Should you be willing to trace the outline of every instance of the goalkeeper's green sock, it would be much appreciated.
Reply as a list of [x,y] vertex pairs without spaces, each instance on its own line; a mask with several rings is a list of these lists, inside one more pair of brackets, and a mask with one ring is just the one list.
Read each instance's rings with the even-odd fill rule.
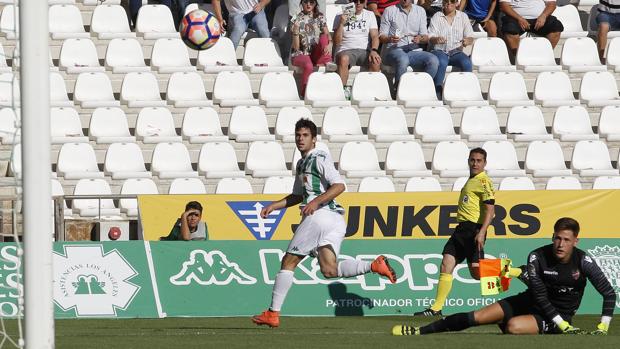
[[444,332],[449,331],[460,331],[476,325],[474,315],[474,311],[466,313],[459,313],[448,316],[440,320],[434,322],[426,326],[420,327],[419,332],[421,335]]
[[446,300],[451,290],[453,278],[452,274],[444,273],[440,273],[439,281],[435,303],[429,308],[435,311],[441,311]]

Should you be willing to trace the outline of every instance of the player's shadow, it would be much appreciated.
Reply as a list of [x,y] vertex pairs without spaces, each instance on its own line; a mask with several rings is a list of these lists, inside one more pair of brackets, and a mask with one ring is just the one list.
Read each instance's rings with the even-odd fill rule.
[[345,284],[339,282],[335,282],[328,285],[328,291],[334,305],[334,316],[364,316],[364,307],[368,307],[370,309],[374,307],[372,299],[360,296],[356,294],[347,292],[347,289]]

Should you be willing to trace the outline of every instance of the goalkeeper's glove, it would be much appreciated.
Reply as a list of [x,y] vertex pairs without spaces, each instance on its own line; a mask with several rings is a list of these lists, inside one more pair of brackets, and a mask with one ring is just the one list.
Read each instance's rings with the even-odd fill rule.
[[557,325],[560,330],[565,334],[580,334],[583,332],[578,328],[573,326],[568,322],[564,320]]
[[607,335],[609,327],[609,325],[602,322],[598,324],[597,329],[591,332],[590,333],[590,334],[595,335]]

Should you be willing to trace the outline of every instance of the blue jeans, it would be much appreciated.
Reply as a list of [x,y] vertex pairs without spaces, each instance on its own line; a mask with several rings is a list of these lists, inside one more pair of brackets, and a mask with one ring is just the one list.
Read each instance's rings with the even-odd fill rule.
[[397,85],[402,75],[407,71],[407,67],[411,66],[413,70],[420,71],[424,71],[434,78],[438,71],[439,62],[436,56],[428,52],[422,51],[407,50],[402,48],[394,48],[388,52],[385,58],[387,64],[393,66],[395,70],[395,81]]
[[603,11],[599,11],[599,12],[596,18],[596,22],[599,26],[602,23],[607,23],[609,26],[611,31],[615,31],[620,30],[620,14],[618,13],[611,13]]
[[243,33],[250,27],[254,29],[260,38],[270,38],[270,33],[264,9],[257,14],[252,11],[245,14],[240,13],[238,14],[229,14],[228,26],[230,30],[229,38],[230,38],[235,48],[237,47]]
[[446,69],[448,65],[458,68],[459,71],[466,72],[472,72],[472,64],[470,59],[467,55],[462,52],[459,52],[450,56],[443,51],[437,50],[433,50],[432,53],[434,55],[438,58],[439,64],[438,68],[437,73],[434,77],[434,81],[437,91],[440,91],[442,86],[445,75]]

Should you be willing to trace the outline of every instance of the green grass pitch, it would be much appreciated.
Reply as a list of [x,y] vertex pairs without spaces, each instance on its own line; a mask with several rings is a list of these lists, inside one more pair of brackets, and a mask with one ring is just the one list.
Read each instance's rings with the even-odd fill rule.
[[[281,327],[275,329],[254,326],[248,318],[177,318],[155,319],[92,319],[56,320],[56,348],[66,349],[75,348],[137,348],[155,349],[160,348],[351,348],[444,348],[457,349],[461,348],[500,349],[515,348],[524,349],[547,348],[620,348],[620,325],[612,322],[609,336],[570,335],[520,336],[501,335],[497,326],[485,326],[473,328],[463,332],[407,337],[396,337],[389,334],[393,325],[413,322],[411,317],[281,317]],[[577,316],[573,324],[584,329],[594,329],[600,316]],[[5,321],[8,331],[15,336],[15,321]],[[428,319],[416,319],[413,323],[417,325],[428,323]]]

